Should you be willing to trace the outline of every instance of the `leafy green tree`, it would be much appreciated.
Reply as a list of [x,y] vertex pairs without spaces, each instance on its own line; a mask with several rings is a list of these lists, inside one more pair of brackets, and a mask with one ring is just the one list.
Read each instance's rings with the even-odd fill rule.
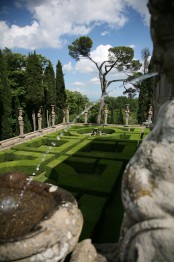
[[46,115],[47,122],[47,126],[50,126],[50,121],[51,121],[50,117],[50,113],[51,105],[55,105],[56,103],[56,83],[54,70],[51,62],[49,62],[45,69],[44,74],[43,82],[44,88],[44,112]]
[[18,53],[13,53],[10,49],[6,48],[2,50],[5,61],[7,66],[8,78],[11,91],[12,99],[12,121],[13,127],[12,125],[13,130],[13,134],[14,136],[19,134],[18,119],[17,121],[18,115],[18,108],[25,104],[25,93],[26,95],[25,86],[25,76],[26,60],[26,56],[22,55]]
[[9,83],[8,79],[8,75],[7,66],[1,50],[0,51],[0,139],[3,140],[11,137],[12,135],[12,123],[11,110],[12,112],[11,105],[11,92]]
[[65,89],[64,76],[63,74],[61,62],[58,59],[58,62],[56,66],[56,107],[58,114],[58,123],[62,122],[63,116],[63,108],[67,107],[66,106],[66,93]]
[[75,91],[74,92],[67,89],[66,88],[67,104],[69,106],[70,112],[70,121],[80,122],[84,122],[83,116],[79,115],[84,111],[85,108],[85,105],[89,105],[89,98],[88,100],[87,96],[83,95],[79,92]]
[[35,111],[39,111],[37,110],[42,106],[43,102],[44,95],[43,80],[43,75],[42,66],[38,56],[37,56],[35,52],[33,54],[29,54],[28,57],[26,67],[26,81],[25,85],[26,91],[26,97],[27,111],[29,119],[31,119],[31,115],[32,115],[33,125],[33,129],[36,130],[36,128]]
[[88,59],[95,64],[99,74],[99,78],[101,86],[101,94],[102,92],[101,101],[101,105],[99,110],[98,119],[97,121],[99,125],[101,121],[101,115],[102,109],[104,105],[104,96],[106,95],[107,89],[111,84],[117,81],[125,81],[125,77],[124,79],[116,79],[108,81],[107,77],[112,70],[116,68],[116,72],[121,71],[119,72],[124,72],[127,76],[132,75],[135,71],[139,70],[141,65],[139,61],[133,59],[134,57],[134,51],[131,47],[121,46],[113,47],[108,50],[108,60],[104,61],[100,64],[93,60],[90,54],[91,49],[93,44],[92,40],[87,36],[82,36],[74,41],[72,44],[68,46],[70,56],[71,56],[77,61],[82,58],[86,58]]
[[125,97],[127,96],[112,97],[108,96],[107,98],[106,96],[105,102],[107,103],[109,111],[108,118],[108,123],[111,124],[124,124],[124,120],[125,116],[124,112],[125,110],[126,104],[129,104],[130,112],[130,118],[129,122],[130,124],[134,124],[137,123],[137,116],[138,104],[138,100],[136,97],[135,99],[131,98],[132,99]]

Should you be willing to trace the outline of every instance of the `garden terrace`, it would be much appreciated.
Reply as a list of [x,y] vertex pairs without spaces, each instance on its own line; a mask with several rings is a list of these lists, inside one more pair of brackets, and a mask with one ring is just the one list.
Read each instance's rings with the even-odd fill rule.
[[[35,174],[34,179],[39,181],[51,183],[59,186],[73,193],[76,199],[84,217],[84,224],[80,239],[91,238],[95,241],[104,243],[109,242],[116,242],[119,235],[120,226],[122,221],[123,210],[121,202],[120,191],[122,174],[126,164],[134,154],[140,142],[149,133],[147,128],[143,133],[141,128],[119,128],[110,126],[105,127],[99,126],[100,127],[90,126],[86,127],[82,126],[72,126],[66,131],[58,131],[49,135],[44,136],[13,147],[8,150],[0,151],[0,173],[15,171],[19,171],[26,175],[30,175]],[[98,128],[103,135],[90,135],[94,128]]]

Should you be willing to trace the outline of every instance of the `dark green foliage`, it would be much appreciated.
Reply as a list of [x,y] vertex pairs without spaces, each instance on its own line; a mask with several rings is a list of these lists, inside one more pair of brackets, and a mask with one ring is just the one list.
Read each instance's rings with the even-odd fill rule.
[[62,111],[66,106],[66,93],[65,88],[64,77],[62,69],[62,66],[60,61],[59,60],[56,66],[56,108],[58,120],[58,123],[61,123],[63,118],[63,111]]
[[108,124],[124,124],[125,122],[124,117],[125,119],[125,112],[126,104],[129,104],[130,111],[129,124],[137,124],[137,118],[136,116],[138,108],[138,99],[136,98],[127,98],[126,96],[112,97],[109,96],[105,98],[105,101],[108,106],[109,111],[108,116]]
[[8,79],[7,65],[6,65],[1,49],[0,51],[0,139],[3,140],[11,137],[12,135],[12,118],[11,111],[12,113],[11,102],[11,91]]
[[107,198],[96,196],[88,195],[84,194],[80,199],[79,198],[78,205],[83,215],[84,220],[84,224],[80,237],[80,241],[85,240],[83,239],[89,238],[92,234],[94,229],[102,214],[102,212],[106,203]]
[[108,50],[109,52],[109,58],[111,61],[115,61],[116,58],[119,63],[120,63],[120,67],[127,64],[131,62],[134,56],[134,51],[131,47],[121,46],[115,46],[117,47],[113,47]]
[[27,61],[26,70],[26,85],[25,83],[26,91],[26,102],[29,109],[30,107],[30,111],[36,109],[38,109],[43,104],[44,90],[42,80],[43,80],[42,73],[42,66],[40,61],[38,57],[35,52],[33,54],[29,54]]
[[89,57],[91,48],[92,48],[93,43],[91,39],[87,36],[84,36],[80,37],[81,38],[75,40],[72,44],[68,46],[70,56],[72,56],[77,62],[80,58],[81,57]]
[[[140,87],[140,92],[138,100],[138,108],[137,113],[138,123],[141,124],[147,119],[147,113],[149,109],[149,106],[152,105],[153,90],[154,86],[154,78],[149,78],[142,82],[141,86]],[[153,65],[150,64],[149,67],[149,72],[153,72]]]
[[45,100],[44,104],[47,109],[51,107],[50,106],[53,104],[54,106],[56,102],[56,86],[55,75],[53,67],[51,63],[52,62],[49,62],[45,69],[44,74],[43,82],[44,84],[44,93],[45,91],[44,100]]
[[84,111],[85,107],[85,105],[88,105],[89,103],[89,98],[88,100],[87,96],[83,95],[79,92],[75,91],[74,92],[67,89],[66,90],[67,100],[66,100],[70,110],[70,122],[74,121],[76,119],[76,123],[77,122],[84,122],[84,116],[81,116],[81,117],[77,119],[76,118],[80,113]]

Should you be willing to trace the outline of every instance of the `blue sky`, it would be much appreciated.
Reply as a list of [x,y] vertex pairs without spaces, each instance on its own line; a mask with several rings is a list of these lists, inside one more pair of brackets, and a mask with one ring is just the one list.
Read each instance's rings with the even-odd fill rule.
[[[107,51],[110,46],[130,46],[134,48],[135,58],[141,60],[141,49],[148,48],[152,53],[152,42],[149,27],[150,19],[147,7],[147,0],[1,0],[0,5],[0,36],[1,34],[0,48],[8,47],[14,52],[18,52],[26,55],[34,50],[38,53],[50,59],[55,69],[59,59],[62,63],[66,88],[74,91],[78,91],[88,96],[90,100],[95,101],[99,99],[101,94],[98,76],[98,72],[93,64],[89,61],[84,59],[78,62],[74,61],[69,55],[67,46],[80,36],[87,35],[93,40],[93,46],[91,52],[91,56],[99,63],[107,58]],[[109,95],[116,96],[123,94],[123,88],[118,88],[118,84],[110,87]],[[115,73],[110,77],[118,79],[119,75]]]

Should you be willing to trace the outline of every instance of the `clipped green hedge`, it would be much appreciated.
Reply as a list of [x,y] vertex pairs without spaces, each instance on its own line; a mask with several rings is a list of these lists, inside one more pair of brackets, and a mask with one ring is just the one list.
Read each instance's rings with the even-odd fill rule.
[[10,149],[2,151],[0,153],[0,163],[2,163],[7,161],[11,161],[13,158],[13,152],[16,152],[14,150]]
[[43,154],[46,152],[49,152],[50,154],[61,155],[67,150],[71,149],[73,147],[78,143],[79,143],[79,139],[75,138],[76,139],[68,139],[62,138],[59,140],[44,140],[45,144],[43,144],[36,148],[37,147],[28,147],[28,143],[23,143],[25,144],[15,146],[14,149],[16,150],[32,152],[39,152]]
[[[52,160],[54,156],[50,154],[47,154],[43,161],[43,156],[38,157],[34,159],[29,160],[27,159],[21,159],[19,156],[19,160],[8,161],[1,163],[0,164],[0,173],[3,173],[17,171],[21,172],[26,175],[32,175],[32,173],[36,173],[37,175],[41,173],[45,170],[45,165]],[[14,154],[13,159],[18,159],[18,156]]]
[[66,163],[72,167],[76,170],[76,172],[86,173],[86,172],[90,174],[94,173],[97,160],[93,158],[74,157],[69,157],[66,161]]
[[[75,168],[71,166],[74,170],[68,169],[66,165],[59,164],[62,163],[67,163],[67,156],[63,156],[56,160],[53,161],[46,166],[46,176],[50,178],[55,180],[58,184],[58,185],[71,191],[78,192],[97,192],[102,195],[110,194],[120,172],[122,167],[122,161],[115,161],[107,159],[102,159],[97,162],[95,166],[95,170],[92,174],[88,172],[88,166],[86,163],[86,172],[78,172]],[[77,164],[79,164],[78,157],[76,157]]]
[[78,201],[78,205],[83,215],[84,221],[83,227],[82,230],[80,237],[80,241],[87,238],[91,238],[92,233],[94,229],[102,214],[102,212],[106,202],[106,198],[101,197],[97,196],[87,195],[83,195]]

